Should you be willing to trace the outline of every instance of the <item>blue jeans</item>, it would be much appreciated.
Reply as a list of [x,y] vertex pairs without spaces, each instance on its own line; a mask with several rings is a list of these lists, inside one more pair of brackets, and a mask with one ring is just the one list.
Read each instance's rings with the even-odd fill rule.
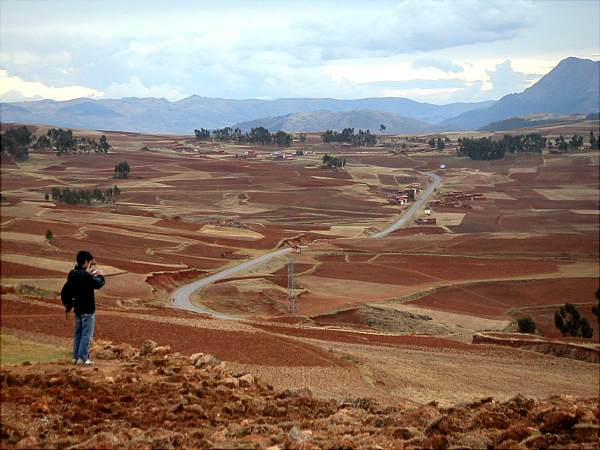
[[77,360],[81,360],[85,362],[89,357],[89,351],[90,343],[94,333],[95,317],[95,313],[93,314],[80,314],[82,315],[75,314],[75,324],[73,346],[73,358]]

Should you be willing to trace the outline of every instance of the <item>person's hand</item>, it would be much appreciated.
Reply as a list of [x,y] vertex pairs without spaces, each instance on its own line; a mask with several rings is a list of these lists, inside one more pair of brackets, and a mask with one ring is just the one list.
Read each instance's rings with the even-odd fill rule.
[[104,274],[102,270],[98,268],[94,268],[91,272],[92,275],[96,276],[101,275],[103,276]]

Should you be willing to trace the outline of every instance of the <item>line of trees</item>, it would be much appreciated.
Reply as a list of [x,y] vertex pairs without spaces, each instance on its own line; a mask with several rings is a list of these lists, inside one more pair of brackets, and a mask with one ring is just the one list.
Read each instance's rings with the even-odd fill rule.
[[34,148],[50,148],[56,151],[59,156],[64,153],[89,153],[93,152],[107,154],[111,147],[105,135],[101,136],[99,142],[94,139],[86,137],[74,137],[71,129],[53,128],[47,131],[46,135],[40,136],[34,144]]
[[116,185],[103,191],[98,188],[83,190],[72,190],[69,188],[52,188],[51,195],[52,200],[56,202],[61,202],[72,205],[84,203],[91,206],[93,200],[94,201],[104,203],[113,203],[117,201],[120,195],[121,191]]
[[472,159],[477,160],[492,160],[504,158],[506,152],[513,153],[532,153],[541,154],[546,144],[546,138],[542,137],[540,133],[532,133],[525,135],[505,135],[499,140],[493,140],[487,137],[481,138],[459,138],[458,143],[457,152],[459,156],[468,156]]
[[325,154],[322,159],[322,163],[323,167],[330,168],[337,168],[344,167],[346,163],[346,162],[345,158],[340,157],[336,157],[328,154]]
[[220,142],[233,142],[239,144],[246,144],[277,145],[282,147],[291,146],[293,136],[283,131],[279,131],[275,133],[271,133],[268,129],[261,127],[252,128],[249,132],[244,132],[239,128],[223,127],[225,128],[216,129],[212,131],[203,128],[193,130],[197,140],[207,140],[211,139]]
[[371,133],[368,128],[365,132],[360,128],[356,134],[354,128],[346,128],[340,133],[333,130],[326,130],[321,136],[323,142],[328,143],[334,142],[351,144],[357,146],[362,146],[364,147],[376,145],[377,141],[375,134]]
[[[570,149],[578,149],[582,147],[584,143],[583,140],[583,136],[582,136],[576,134],[568,141],[565,140],[564,136],[560,135],[555,139],[555,145],[557,149],[563,152],[567,152]],[[590,132],[590,143],[593,149],[595,147],[592,143],[593,132]],[[553,142],[549,141],[549,147],[552,147],[552,143]]]

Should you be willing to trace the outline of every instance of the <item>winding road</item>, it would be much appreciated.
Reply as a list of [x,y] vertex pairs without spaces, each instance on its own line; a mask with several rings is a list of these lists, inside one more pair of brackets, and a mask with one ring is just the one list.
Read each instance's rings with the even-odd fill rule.
[[[293,251],[290,247],[277,250],[252,259],[233,267],[228,268],[206,277],[183,286],[174,291],[171,296],[171,306],[175,308],[209,315],[215,318],[227,320],[236,320],[237,317],[215,311],[200,305],[196,305],[191,302],[191,295],[195,292],[214,282],[231,276],[238,273],[261,265],[272,259],[285,255]],[[411,221],[414,215],[428,200],[438,186],[440,185],[442,178],[434,173],[426,172],[421,172],[432,180],[426,189],[418,199],[406,210],[403,213],[399,219],[383,230],[374,234],[369,238],[378,238],[386,236],[392,232],[408,225]]]

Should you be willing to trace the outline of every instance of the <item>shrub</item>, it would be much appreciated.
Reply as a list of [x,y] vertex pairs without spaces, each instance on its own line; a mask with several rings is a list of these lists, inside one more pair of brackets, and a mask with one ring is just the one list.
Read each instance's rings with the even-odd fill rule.
[[522,318],[517,321],[518,331],[520,333],[527,333],[531,334],[535,333],[536,329],[536,327],[535,323],[531,317],[527,315],[527,317]]

